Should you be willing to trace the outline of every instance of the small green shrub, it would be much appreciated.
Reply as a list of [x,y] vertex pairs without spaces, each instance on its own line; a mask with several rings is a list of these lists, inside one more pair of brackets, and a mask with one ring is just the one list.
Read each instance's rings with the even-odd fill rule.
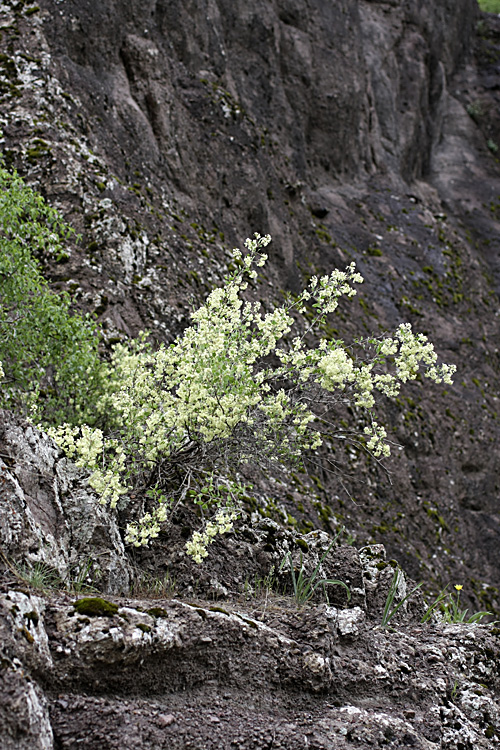
[[24,562],[17,565],[5,560],[12,573],[21,581],[31,587],[42,591],[57,590],[62,590],[74,593],[95,593],[98,589],[93,585],[97,576],[92,569],[94,564],[89,558],[85,563],[79,564],[67,577],[62,578],[58,571],[46,563],[38,562],[31,564]]
[[244,594],[248,597],[263,597],[267,598],[272,592],[279,593],[279,586],[277,573],[274,565],[272,565],[267,574],[263,576],[254,575],[253,580],[249,578],[246,579],[244,585]]
[[44,563],[36,562],[31,565],[24,563],[11,568],[12,572],[22,581],[32,588],[43,591],[46,591],[63,588],[63,584],[59,574],[50,566]]
[[138,571],[131,586],[131,595],[135,597],[146,597],[149,599],[162,599],[171,598],[175,595],[176,587],[176,582],[167,571],[163,577],[156,577],[149,573],[144,571]]
[[15,173],[9,173],[0,163],[0,366],[0,406],[28,412],[34,411],[39,421],[48,424],[92,422],[92,405],[100,378],[101,366],[98,354],[98,330],[89,318],[71,312],[71,301],[68,295],[52,293],[42,274],[38,257],[51,256],[61,259],[66,252],[64,245],[73,232],[54,210]]
[[300,566],[298,570],[295,569],[291,553],[285,558],[280,567],[280,572],[288,559],[289,563],[294,595],[297,605],[301,606],[308,602],[314,595],[318,587],[322,588],[327,603],[329,603],[326,587],[328,585],[339,585],[346,589],[348,600],[352,597],[348,586],[342,581],[334,579],[327,579],[320,576],[320,569],[322,564],[334,545],[341,533],[339,533],[325,551],[312,573],[308,575],[303,564],[303,560],[302,549],[300,552]]
[[476,101],[467,105],[466,109],[471,118],[477,121],[484,115],[484,112],[481,103]]
[[389,624],[398,611],[424,583],[421,583],[414,587],[410,592],[406,593],[400,601],[394,606],[393,606],[395,598],[398,594],[398,590],[402,581],[404,582],[404,576],[399,569],[396,569],[394,573],[393,577],[384,608],[381,623],[382,628],[389,628]]

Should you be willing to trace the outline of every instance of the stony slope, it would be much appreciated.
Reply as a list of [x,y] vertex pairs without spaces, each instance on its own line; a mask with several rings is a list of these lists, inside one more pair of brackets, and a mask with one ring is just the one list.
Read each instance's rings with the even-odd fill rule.
[[[324,561],[322,574],[349,583],[351,599],[341,587],[328,586],[329,602],[319,590],[314,600],[299,608],[291,595],[289,572],[278,573],[274,590],[252,573],[263,560],[277,562],[290,553],[298,566],[304,548],[309,573],[331,540],[326,533],[315,531],[299,536],[268,520],[252,526],[240,523],[236,532],[213,544],[210,599],[181,590],[182,598],[170,598],[143,579],[141,596],[123,595],[135,573],[112,518],[83,511],[96,499],[66,459],[57,456],[49,439],[3,413],[0,462],[2,504],[10,499],[10,513],[0,516],[0,544],[11,560],[45,560],[45,569],[60,580],[39,576],[37,591],[34,575],[9,563],[0,578],[0,736],[3,750],[125,749],[304,748],[319,750],[414,747],[429,750],[488,750],[500,745],[498,690],[499,629],[492,625],[420,623],[426,607],[416,591],[382,628],[382,613],[394,573],[381,544],[368,547],[336,546]],[[93,560],[94,584],[99,570],[105,598],[85,589],[87,568],[68,565],[77,553],[80,560]],[[169,544],[194,575],[196,566],[183,552],[183,538]],[[411,582],[401,575],[393,607],[410,591]],[[247,576],[245,588],[237,577]]]
[[[12,591],[0,604],[14,612],[19,629],[8,643],[32,638],[31,653],[44,661],[43,680],[53,686],[45,695],[8,663],[2,676],[11,681],[7,719],[2,725],[7,748],[149,748],[272,748],[330,750],[353,748],[489,749],[498,746],[498,677],[491,665],[498,656],[498,638],[487,632],[487,626],[455,626],[427,628],[407,628],[396,637],[367,626],[361,608],[339,611],[332,607],[314,607],[300,612],[275,609],[263,617],[240,610],[232,612],[208,604],[195,606],[173,600],[147,613],[150,602],[118,602],[117,613],[111,617],[77,615],[70,601],[53,601],[49,603]],[[12,728],[18,718],[25,718],[12,742]],[[26,665],[26,646],[16,644],[18,654],[24,652]],[[33,707],[26,720],[28,695]]]

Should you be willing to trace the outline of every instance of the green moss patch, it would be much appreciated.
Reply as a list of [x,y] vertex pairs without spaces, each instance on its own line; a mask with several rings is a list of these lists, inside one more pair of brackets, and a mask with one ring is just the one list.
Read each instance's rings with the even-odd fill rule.
[[118,612],[118,606],[101,598],[95,597],[97,598],[85,598],[77,600],[73,605],[78,614],[85,615],[92,617],[112,617]]
[[499,14],[500,12],[500,0],[478,0],[478,3],[481,10],[487,12]]
[[155,618],[167,618],[168,616],[168,612],[164,609],[160,607],[154,607],[147,610],[147,614]]

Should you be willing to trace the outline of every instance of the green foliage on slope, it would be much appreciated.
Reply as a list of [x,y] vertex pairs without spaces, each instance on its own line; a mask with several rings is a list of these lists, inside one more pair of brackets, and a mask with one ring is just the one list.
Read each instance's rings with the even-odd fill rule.
[[49,207],[41,196],[29,188],[17,174],[8,172],[0,162],[0,360],[3,371],[0,389],[0,406],[34,414],[43,424],[75,423],[85,420],[92,420],[90,402],[99,382],[101,367],[97,348],[99,338],[97,328],[90,318],[72,312],[69,294],[51,292],[42,274],[39,259],[50,255],[59,260],[66,253],[64,245],[73,232],[62,220],[56,211]]

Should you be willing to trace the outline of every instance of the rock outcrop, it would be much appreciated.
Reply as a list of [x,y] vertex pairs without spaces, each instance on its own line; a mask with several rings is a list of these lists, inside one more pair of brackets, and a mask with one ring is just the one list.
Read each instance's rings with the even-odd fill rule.
[[[486,625],[408,626],[395,633],[374,626],[360,607],[344,610],[322,604],[297,610],[278,597],[260,603],[242,601],[225,608],[207,603],[190,604],[179,601],[117,601],[112,614],[90,608],[89,600],[52,599],[48,602],[13,590],[0,598],[3,652],[1,725],[4,748],[123,748],[298,748],[330,749],[400,747],[485,750],[499,746],[498,669],[499,645],[497,631]],[[30,667],[45,689],[45,693],[28,677]]]
[[43,571],[53,584],[57,581],[69,586],[77,581],[85,585],[87,577],[109,593],[120,593],[129,589],[130,577],[130,564],[115,520],[87,485],[88,474],[67,460],[50,440],[31,424],[22,421],[3,410],[0,415],[0,548],[4,564],[9,563],[18,574],[29,577],[34,570]]

